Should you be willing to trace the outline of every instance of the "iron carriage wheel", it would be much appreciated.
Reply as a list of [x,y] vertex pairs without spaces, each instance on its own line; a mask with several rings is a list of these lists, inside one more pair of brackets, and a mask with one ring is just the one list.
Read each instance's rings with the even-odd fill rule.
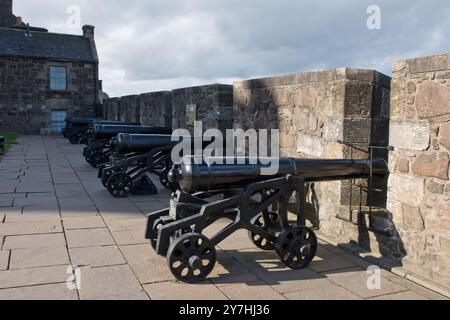
[[206,279],[213,269],[217,261],[217,256],[215,246],[210,241],[210,240],[201,234],[195,233],[187,233],[173,240],[169,248],[167,255],[167,260],[171,273],[180,281],[187,283],[196,283]]
[[292,225],[282,230],[278,237],[278,241],[275,245],[276,252],[282,263],[288,267],[295,270],[306,268],[312,261],[317,253],[318,241],[316,236],[313,230],[305,226]]

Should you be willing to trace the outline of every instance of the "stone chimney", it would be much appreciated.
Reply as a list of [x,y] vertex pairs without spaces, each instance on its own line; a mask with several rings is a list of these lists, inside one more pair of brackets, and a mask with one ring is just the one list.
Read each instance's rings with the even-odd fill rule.
[[0,0],[0,27],[11,27],[15,25],[16,23],[16,19],[12,12],[13,7],[13,3],[12,0]]
[[94,33],[95,27],[96,26],[90,25],[84,25],[82,29],[83,31],[83,36],[92,40],[94,40],[94,36],[95,32]]

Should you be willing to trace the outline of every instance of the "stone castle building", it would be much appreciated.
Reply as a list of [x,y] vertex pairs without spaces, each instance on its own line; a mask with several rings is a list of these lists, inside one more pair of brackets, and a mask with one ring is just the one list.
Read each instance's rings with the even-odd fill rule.
[[94,26],[83,26],[83,36],[52,33],[45,29],[32,27],[22,22],[21,18],[14,15],[12,11],[12,0],[0,0],[0,132],[15,132],[25,134],[58,134],[64,125],[67,116],[99,116],[101,111],[99,107],[101,85],[98,74],[98,66],[99,62],[94,37]]

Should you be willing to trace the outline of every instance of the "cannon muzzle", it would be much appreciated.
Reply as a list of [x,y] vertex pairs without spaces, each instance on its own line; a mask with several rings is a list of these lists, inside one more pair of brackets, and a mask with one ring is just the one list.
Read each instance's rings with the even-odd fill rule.
[[[181,164],[176,164],[169,174],[169,178],[172,183],[177,182],[185,193],[193,193],[203,191],[211,191],[229,188],[242,188],[250,183],[254,182],[267,180],[285,175],[292,175],[302,177],[308,182],[312,182],[342,180],[346,180],[362,178],[367,178],[371,175],[376,176],[384,176],[388,174],[388,167],[386,161],[380,157],[373,160],[324,160],[302,159],[285,158],[273,159],[268,158],[259,160],[254,158],[208,158],[201,164],[195,164],[193,156],[185,156]],[[278,162],[279,169],[276,174],[268,175],[261,174],[263,169],[267,169]],[[228,165],[226,163],[235,163]]]

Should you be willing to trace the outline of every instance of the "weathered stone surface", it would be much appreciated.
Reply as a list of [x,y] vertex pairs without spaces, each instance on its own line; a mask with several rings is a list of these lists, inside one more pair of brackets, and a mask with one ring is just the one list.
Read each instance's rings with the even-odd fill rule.
[[67,240],[69,248],[93,247],[100,246],[104,246],[115,245],[114,241],[109,232],[108,229],[86,229],[82,230],[69,230],[66,232]]
[[50,66],[55,63],[46,59],[15,58],[1,57],[0,62],[2,73],[2,97],[0,101],[0,132],[15,132],[25,134],[50,134],[50,115],[52,110],[67,110],[69,116],[82,116],[91,117],[95,116],[96,96],[96,75],[94,63],[65,62],[61,61],[57,65],[67,67],[68,82],[70,91],[64,92],[57,92],[49,90]]
[[21,249],[11,250],[10,268],[11,270],[18,269],[24,269],[31,268],[52,266],[61,265],[70,265],[69,258],[67,251],[67,247],[62,247],[39,248]]
[[60,222],[51,222],[43,221],[45,222],[19,223],[6,223],[0,224],[0,235],[8,236],[19,235],[36,234],[40,234],[55,233],[62,232],[62,227]]
[[432,81],[426,81],[420,85],[417,93],[416,104],[418,115],[420,119],[428,119],[438,117],[444,115],[450,114],[450,89],[448,86],[444,86]]
[[10,251],[8,250],[6,251],[0,251],[0,271],[7,270],[8,268],[10,253]]
[[84,266],[89,266],[94,268],[101,267],[125,264],[126,262],[117,246],[106,246],[104,247],[98,247],[76,248],[70,249],[70,254],[71,260],[73,264],[81,267]]
[[425,189],[425,179],[405,175],[395,174],[391,174],[389,180],[389,198],[403,202],[416,207],[420,206],[423,200]]
[[429,123],[425,121],[415,121],[406,120],[402,121],[391,121],[390,130],[390,145],[396,148],[421,151],[425,150],[429,147],[430,143],[430,132],[431,128]]
[[432,181],[428,181],[426,184],[426,187],[429,192],[437,194],[443,194],[445,185],[443,184]]
[[425,229],[424,220],[421,213],[420,208],[412,206],[407,204],[403,204],[402,209],[403,221],[403,225],[408,229],[418,231],[422,231]]
[[449,158],[447,153],[442,153],[440,154],[422,154],[413,162],[412,167],[412,171],[416,176],[434,177],[445,180],[448,180]]
[[204,282],[199,284],[194,285],[170,282],[162,282],[164,283],[144,285],[144,288],[152,300],[228,300],[226,296],[219,290],[215,286],[208,282]]
[[53,266],[55,267],[36,268],[30,269],[16,270],[0,271],[0,289],[39,285],[44,284],[65,283],[68,277],[67,272],[67,266]]
[[297,138],[297,152],[313,157],[317,157],[319,158],[323,156],[325,152],[325,147],[324,143],[321,138],[302,134],[299,134]]
[[439,135],[439,143],[445,147],[446,149],[450,151],[450,122],[446,122],[440,126]]
[[251,297],[251,299],[260,301],[271,300],[286,300],[286,298],[275,290],[262,282],[255,282],[251,283],[236,283],[221,287],[221,291],[231,300],[245,300]]
[[64,218],[63,223],[64,223],[64,227],[66,230],[83,229],[104,228],[105,226],[104,222],[100,216],[94,216],[90,217],[70,217]]
[[361,300],[363,299],[345,288],[333,284],[326,287],[322,287],[314,288],[310,290],[304,290],[285,294],[286,298],[290,300],[327,300],[331,301],[336,300],[336,301],[349,300]]
[[81,268],[82,286],[79,291],[81,300],[99,299],[112,300],[120,299],[131,300],[137,300],[148,299],[148,297],[133,274],[129,266],[123,265],[125,266],[116,266],[97,268],[88,268],[90,267]]
[[56,234],[52,234],[32,235],[14,236],[10,236],[6,237],[3,248],[6,249],[14,249],[37,248],[45,248],[63,246],[67,245],[66,244],[63,232]]
[[66,283],[61,284],[54,284],[25,287],[18,288],[4,289],[0,290],[0,300],[59,300],[78,300],[77,290],[68,290]]
[[409,173],[409,160],[405,158],[400,158],[397,163],[397,170],[400,172],[405,173]]

